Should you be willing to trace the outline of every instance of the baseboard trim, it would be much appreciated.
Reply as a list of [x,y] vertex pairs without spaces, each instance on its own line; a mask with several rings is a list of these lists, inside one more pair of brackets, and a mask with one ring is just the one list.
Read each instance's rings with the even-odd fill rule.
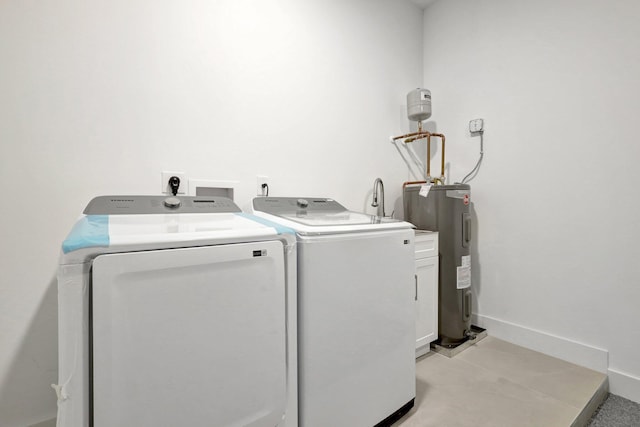
[[487,330],[488,335],[567,361],[606,374],[612,371],[608,371],[608,351],[551,334],[488,316],[473,314],[472,323]]
[[611,393],[625,398],[640,403],[640,378],[614,369],[609,369],[608,372],[610,391]]

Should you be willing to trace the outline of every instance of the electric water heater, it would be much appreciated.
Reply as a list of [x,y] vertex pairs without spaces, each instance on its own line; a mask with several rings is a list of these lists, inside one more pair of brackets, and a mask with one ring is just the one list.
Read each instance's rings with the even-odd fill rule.
[[453,185],[432,185],[426,197],[421,192],[421,186],[411,185],[405,187],[403,197],[405,218],[419,229],[439,232],[439,313],[438,326],[439,334],[438,345],[451,348],[465,341],[467,337],[472,336],[471,323],[472,306],[470,249],[471,243],[470,186],[466,184],[455,184]]

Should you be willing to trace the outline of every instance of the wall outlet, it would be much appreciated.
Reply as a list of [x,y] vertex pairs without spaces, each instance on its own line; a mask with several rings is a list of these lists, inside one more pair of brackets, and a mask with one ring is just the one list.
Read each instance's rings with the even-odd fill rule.
[[[261,175],[257,175],[257,181],[256,194],[259,196],[268,196],[269,194],[269,180],[268,176]],[[266,186],[268,187],[263,187],[264,184],[268,185]]]
[[484,124],[483,119],[474,119],[469,122],[469,130],[472,134],[473,133],[483,132],[484,128]]
[[177,194],[186,194],[187,192],[188,184],[186,174],[185,172],[165,171],[161,171],[161,193],[171,195],[172,191],[169,181],[171,177],[175,176],[180,179],[180,183]]

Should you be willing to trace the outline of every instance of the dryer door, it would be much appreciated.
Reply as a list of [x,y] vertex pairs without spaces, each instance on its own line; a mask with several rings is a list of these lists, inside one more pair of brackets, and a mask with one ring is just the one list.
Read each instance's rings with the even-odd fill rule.
[[277,241],[102,255],[94,260],[92,275],[93,423],[94,427],[159,426],[276,426],[283,417],[286,398],[285,275],[282,243]]

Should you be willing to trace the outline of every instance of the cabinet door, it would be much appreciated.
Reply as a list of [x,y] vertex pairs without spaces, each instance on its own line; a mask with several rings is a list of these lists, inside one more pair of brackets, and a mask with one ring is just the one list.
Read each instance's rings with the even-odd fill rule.
[[430,257],[416,260],[416,323],[416,357],[427,353],[431,342],[437,340],[438,336],[438,257]]

